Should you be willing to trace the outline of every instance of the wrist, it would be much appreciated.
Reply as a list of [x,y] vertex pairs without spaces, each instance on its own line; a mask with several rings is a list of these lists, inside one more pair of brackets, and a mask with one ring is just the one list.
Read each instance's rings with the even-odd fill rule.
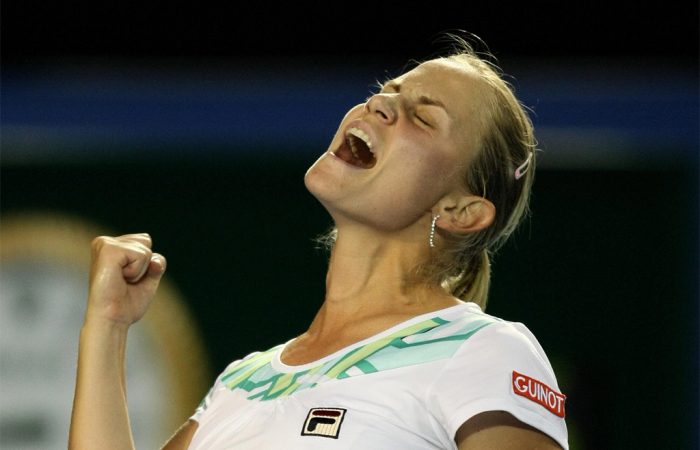
[[96,315],[92,315],[88,312],[85,317],[81,330],[81,335],[100,336],[110,336],[116,338],[126,338],[128,331],[130,325],[126,323],[113,321]]

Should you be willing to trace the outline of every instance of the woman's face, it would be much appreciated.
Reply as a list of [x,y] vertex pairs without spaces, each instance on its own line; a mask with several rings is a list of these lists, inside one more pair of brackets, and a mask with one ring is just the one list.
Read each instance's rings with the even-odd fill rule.
[[339,227],[347,221],[361,222],[386,231],[402,229],[416,222],[433,208],[444,197],[456,192],[464,192],[462,177],[473,155],[478,137],[478,115],[482,101],[479,81],[472,69],[456,62],[440,59],[427,62],[384,85],[381,91],[350,110],[344,118],[329,148],[306,173],[305,183],[310,192],[325,206]]

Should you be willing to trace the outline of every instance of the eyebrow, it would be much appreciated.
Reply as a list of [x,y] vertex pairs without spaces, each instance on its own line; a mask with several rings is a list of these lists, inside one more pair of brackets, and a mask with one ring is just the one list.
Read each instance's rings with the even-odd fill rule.
[[[446,112],[447,110],[444,104],[440,101],[432,98],[425,95],[421,95],[418,99],[418,102],[421,104],[437,106],[443,108]],[[398,93],[400,93],[401,88],[401,84],[393,80],[386,83],[381,87],[384,89],[390,89]]]

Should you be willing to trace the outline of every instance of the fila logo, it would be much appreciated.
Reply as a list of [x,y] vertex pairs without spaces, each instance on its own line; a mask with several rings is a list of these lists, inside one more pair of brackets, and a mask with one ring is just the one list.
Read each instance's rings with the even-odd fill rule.
[[552,389],[545,384],[537,380],[513,370],[512,375],[512,380],[513,392],[518,395],[528,399],[539,404],[557,416],[563,418],[565,417],[565,408],[564,408],[566,396]]
[[339,434],[341,425],[347,409],[337,408],[312,408],[308,414],[303,427],[301,436],[319,436],[337,439]]

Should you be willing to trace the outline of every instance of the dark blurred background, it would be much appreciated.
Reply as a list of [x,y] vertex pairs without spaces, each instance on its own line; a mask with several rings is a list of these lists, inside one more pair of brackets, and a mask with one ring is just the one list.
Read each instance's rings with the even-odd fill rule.
[[542,151],[532,202],[533,215],[495,259],[489,313],[527,324],[547,350],[566,394],[572,449],[698,449],[698,5],[667,2],[644,7],[638,2],[514,2],[344,3],[316,2],[231,4],[112,1],[47,2],[10,0],[2,3],[2,216],[37,210],[80,217],[120,234],[147,230],[169,260],[168,277],[181,292],[206,345],[212,380],[231,360],[285,341],[305,329],[323,298],[326,254],[311,242],[331,225],[323,209],[303,188],[304,171],[326,147],[346,110],[366,98],[376,81],[397,75],[412,58],[427,59],[443,48],[435,41],[443,31],[465,30],[480,36],[497,58],[522,101],[531,108]]

